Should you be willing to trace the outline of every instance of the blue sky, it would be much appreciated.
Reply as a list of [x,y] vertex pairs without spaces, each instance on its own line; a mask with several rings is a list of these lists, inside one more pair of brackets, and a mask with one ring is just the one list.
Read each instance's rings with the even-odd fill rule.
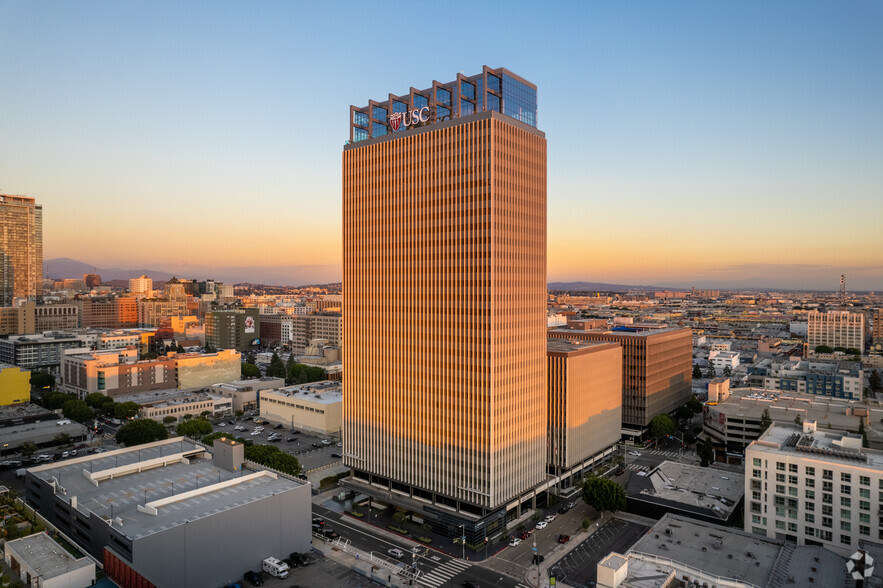
[[836,289],[840,273],[846,273],[852,289],[883,289],[883,3],[875,1],[833,2],[451,2],[429,8],[381,3],[215,2],[0,2],[0,192],[33,196],[43,204],[45,257],[69,257],[100,266],[154,267],[197,277],[221,266],[248,268],[245,280],[266,276],[293,283],[339,279],[341,148],[348,135],[348,105],[454,79],[457,72],[478,73],[482,65],[504,66],[538,85],[539,125],[548,138],[549,279],[644,283],[748,285]]

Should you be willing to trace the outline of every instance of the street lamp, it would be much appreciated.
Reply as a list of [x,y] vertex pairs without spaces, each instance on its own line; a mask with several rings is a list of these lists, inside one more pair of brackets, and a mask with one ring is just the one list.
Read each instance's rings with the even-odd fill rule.
[[462,559],[466,560],[465,559],[465,526],[466,525],[462,524],[458,526],[461,530],[461,535],[462,555]]

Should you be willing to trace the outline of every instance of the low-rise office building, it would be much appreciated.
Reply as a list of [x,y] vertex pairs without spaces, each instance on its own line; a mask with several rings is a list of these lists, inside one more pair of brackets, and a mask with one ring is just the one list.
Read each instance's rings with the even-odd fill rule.
[[281,388],[285,386],[285,382],[283,378],[263,377],[258,379],[222,383],[213,385],[210,389],[212,394],[230,398],[232,402],[232,408],[234,412],[254,410],[258,408],[259,399],[258,394],[261,390],[268,390]]
[[748,381],[750,386],[772,390],[778,390],[854,400],[861,400],[863,396],[863,387],[864,375],[859,362],[845,361],[812,361],[796,359],[780,360],[765,359],[757,362],[748,368]]
[[758,535],[790,541],[799,545],[819,545],[846,557],[859,548],[860,541],[883,543],[883,506],[877,494],[883,490],[883,451],[862,448],[862,436],[817,428],[815,421],[805,421],[802,426],[773,423],[767,431],[746,449],[745,512],[745,530]]
[[259,310],[255,308],[247,308],[245,309],[235,309],[217,310],[205,313],[205,343],[216,349],[232,349],[240,351],[247,351],[260,344],[261,335]]
[[709,362],[716,371],[722,373],[727,368],[733,370],[739,366],[740,358],[740,354],[737,352],[726,350],[717,350],[713,349],[709,351]]
[[94,561],[88,557],[75,558],[61,545],[54,541],[45,531],[4,543],[5,562],[18,576],[21,582],[34,588],[88,588],[96,582],[96,567]]
[[612,553],[598,563],[597,586],[607,588],[668,588],[672,586],[687,586],[740,588],[779,587],[788,586],[838,588],[846,588],[846,559],[817,546],[796,546],[789,541],[761,537],[739,530],[667,513],[623,555]]
[[811,350],[818,346],[828,346],[832,348],[856,349],[860,353],[864,350],[865,327],[865,318],[863,313],[859,312],[841,311],[835,310],[824,312],[814,310],[807,313],[807,345]]
[[286,387],[275,390],[264,390],[260,391],[260,416],[272,422],[325,435],[340,433],[342,420],[342,390],[340,382],[326,380],[307,384]]
[[4,426],[0,427],[0,437],[2,437],[2,448],[4,453],[13,453],[27,443],[32,443],[40,448],[58,445],[63,438],[65,442],[80,442],[88,439],[88,431],[85,426],[67,419],[60,418],[55,413],[50,420],[29,421],[23,422],[17,421],[9,423]]
[[630,477],[627,490],[628,511],[652,518],[659,518],[668,512],[704,521],[726,525],[732,522],[741,509],[744,496],[744,476],[733,472],[670,461],[665,461],[643,476],[634,475]]
[[37,305],[31,306],[35,317],[34,321],[36,332],[57,331],[61,331],[77,329],[80,325],[80,303],[74,304],[63,304]]
[[[186,415],[199,416],[208,411],[211,415],[227,414],[232,412],[232,399],[206,394],[187,394],[187,395],[156,401],[149,401],[144,403],[139,410],[139,418],[148,418],[162,422],[165,418],[171,416],[180,420]],[[150,399],[140,396],[139,400],[145,401]]]
[[85,336],[60,333],[44,333],[37,335],[29,335],[10,337],[6,339],[0,339],[0,362],[15,365],[33,371],[46,371],[55,375],[59,375],[61,360],[64,351],[72,349],[82,349],[87,352],[89,345]]
[[123,588],[179,586],[207,588],[234,583],[268,556],[279,556],[310,550],[311,486],[295,478],[269,471],[244,461],[242,444],[219,439],[211,450],[181,437],[103,453],[85,456],[27,469],[25,497],[28,503],[103,565],[106,574]]
[[231,348],[213,353],[204,354],[198,353],[181,353],[169,354],[170,359],[174,362],[177,378],[177,387],[183,389],[201,387],[207,387],[217,383],[233,381],[241,378],[241,354]]

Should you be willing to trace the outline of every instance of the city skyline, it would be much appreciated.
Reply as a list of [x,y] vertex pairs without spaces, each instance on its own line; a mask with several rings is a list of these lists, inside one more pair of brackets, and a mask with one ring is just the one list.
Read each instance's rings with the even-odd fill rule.
[[[0,192],[34,198],[44,208],[44,259],[67,257],[100,267],[137,267],[210,276],[218,267],[243,268],[290,284],[340,281],[340,148],[348,136],[345,120],[350,105],[391,90],[398,93],[485,64],[512,68],[539,85],[539,123],[553,141],[549,153],[549,281],[588,281],[636,284],[835,290],[840,273],[848,275],[850,290],[883,290],[883,239],[875,223],[883,207],[877,195],[883,180],[883,115],[880,109],[883,7],[876,3],[743,3],[726,6],[687,1],[661,7],[646,2],[629,7],[557,4],[542,12],[497,9],[497,5],[454,4],[449,13],[403,19],[355,4],[332,8],[267,3],[256,10],[230,4],[166,4],[167,10],[101,2],[85,5],[7,3],[0,5],[0,74],[8,83],[0,118]],[[428,51],[434,39],[445,44],[445,51]]]

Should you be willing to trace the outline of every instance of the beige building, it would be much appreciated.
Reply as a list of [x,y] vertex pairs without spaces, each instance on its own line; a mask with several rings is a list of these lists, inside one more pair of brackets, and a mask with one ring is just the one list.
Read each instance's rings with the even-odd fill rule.
[[[345,483],[354,489],[407,505],[443,532],[454,534],[461,520],[468,540],[478,541],[501,530],[500,508],[515,516],[524,497],[545,479],[546,457],[546,139],[533,125],[499,113],[499,95],[487,96],[476,84],[508,85],[535,97],[536,87],[508,71],[485,68],[477,77],[457,79],[482,95],[475,113],[366,138],[362,128],[352,128],[356,140],[343,148],[343,363],[346,367],[343,414],[344,462],[354,473]],[[391,101],[350,112],[355,118],[393,111]],[[410,96],[399,98],[403,105],[426,95],[412,89]],[[535,124],[535,109],[524,118]],[[378,131],[386,120],[373,123]]]
[[33,198],[12,195],[0,194],[0,306],[12,306],[15,298],[29,299],[34,300],[42,295],[43,252],[42,243],[42,206],[37,204]]
[[186,415],[198,416],[207,411],[214,415],[230,413],[232,409],[230,399],[201,394],[195,394],[142,405],[138,413],[140,418],[148,418],[159,421],[163,421],[165,417],[171,416],[176,417],[179,421]]
[[692,331],[688,328],[666,328],[646,331],[616,330],[581,331],[572,329],[557,329],[549,331],[549,337],[576,340],[618,342],[623,348],[622,422],[625,429],[637,432],[646,429],[655,416],[672,411],[690,399],[692,384]]
[[282,388],[285,384],[284,379],[268,377],[264,377],[259,379],[228,382],[217,384],[211,386],[211,394],[221,396],[231,399],[232,403],[232,409],[234,412],[254,410],[258,408],[258,395],[261,390],[275,389]]
[[33,302],[28,304],[15,307],[10,306],[0,307],[0,336],[5,335],[22,335],[35,334],[35,328],[34,313],[32,312]]
[[80,326],[80,304],[65,304],[35,305],[31,306],[35,317],[34,321],[36,332],[57,331],[64,331],[76,329]]
[[622,347],[616,343],[589,342],[549,339],[547,351],[548,367],[548,422],[549,438],[547,459],[552,472],[558,474],[595,457],[602,455],[621,438]]
[[811,352],[818,346],[824,345],[833,348],[841,347],[846,349],[855,348],[862,352],[864,347],[864,333],[865,327],[864,314],[859,312],[839,311],[829,311],[824,313],[817,311],[810,311],[807,316],[808,321],[807,328],[807,343]]
[[177,375],[177,387],[183,389],[201,387],[207,387],[217,383],[234,381],[241,378],[241,354],[234,350],[222,350],[215,353],[205,354],[196,353],[168,354],[175,364]]
[[883,504],[878,495],[883,489],[883,451],[862,448],[862,436],[817,428],[815,421],[805,421],[802,426],[773,423],[767,431],[746,448],[745,530],[763,536],[791,541],[799,545],[821,545],[838,554],[848,557],[859,548],[859,541],[883,544]]
[[286,387],[274,390],[264,390],[260,392],[260,416],[270,422],[282,424],[295,429],[301,429],[322,435],[340,434],[342,419],[342,391],[340,382],[321,381],[308,384]]
[[95,584],[96,577],[96,564],[91,558],[82,555],[78,558],[73,557],[62,545],[54,540],[44,531],[18,539],[6,542],[4,546],[4,557],[6,565],[13,571],[13,580],[17,574],[18,585],[36,588],[86,588]]
[[61,357],[61,374],[59,385],[61,390],[83,398],[88,394],[97,392],[112,397],[139,392],[171,388],[176,388],[175,369],[174,362],[165,357],[154,360],[139,360],[137,348],[116,349],[66,354]]
[[129,292],[132,294],[137,294],[150,295],[153,289],[153,280],[145,275],[143,275],[137,278],[133,278],[129,280]]

